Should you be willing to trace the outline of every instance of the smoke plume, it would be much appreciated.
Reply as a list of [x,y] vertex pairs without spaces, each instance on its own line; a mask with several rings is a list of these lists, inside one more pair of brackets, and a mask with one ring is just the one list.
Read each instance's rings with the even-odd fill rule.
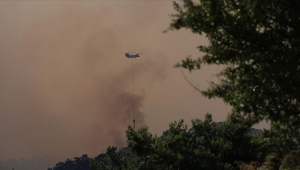
[[[164,56],[160,55],[160,59],[153,60],[148,54],[148,59],[137,59],[133,61],[133,67],[134,85],[132,79],[132,61],[119,53],[124,51],[128,46],[133,46],[139,42],[125,42],[121,35],[128,34],[129,28],[121,30],[123,22],[119,23],[111,18],[117,18],[115,11],[124,8],[120,5],[113,9],[110,4],[102,2],[96,3],[75,2],[71,3],[58,1],[52,2],[46,1],[38,2],[34,1],[18,2],[2,1],[0,7],[0,75],[1,79],[0,88],[0,132],[1,136],[0,151],[0,159],[30,157],[34,155],[49,155],[71,157],[75,155],[87,154],[94,156],[104,151],[109,145],[120,146],[125,146],[125,131],[128,125],[132,125],[133,113],[135,114],[137,127],[145,126],[145,119],[143,111],[143,103],[146,98],[146,90],[142,90],[143,85],[163,80],[165,76],[165,65]],[[147,22],[140,22],[138,26],[142,29],[147,27]],[[150,6],[148,11],[159,11],[154,7]],[[131,16],[130,10],[125,10],[125,15]],[[152,14],[146,21],[151,23]],[[136,88],[133,95],[133,84]]]

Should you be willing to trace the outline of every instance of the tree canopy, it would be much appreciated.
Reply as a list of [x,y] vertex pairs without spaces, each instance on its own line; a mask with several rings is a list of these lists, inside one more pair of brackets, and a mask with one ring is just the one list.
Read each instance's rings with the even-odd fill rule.
[[189,130],[183,120],[177,121],[171,123],[168,130],[160,137],[150,134],[147,128],[143,128],[136,130],[129,126],[127,132],[127,140],[128,148],[123,152],[117,152],[117,147],[109,147],[106,152],[107,156],[98,161],[100,162],[92,161],[91,165],[93,170],[120,169],[167,169],[171,170],[186,169],[238,169],[239,162],[256,161],[262,162],[267,154],[270,150],[270,146],[263,141],[261,134],[258,130],[250,132],[248,127],[242,124],[236,123],[234,117],[229,117],[225,122],[221,123],[213,122],[210,114],[207,114],[203,121],[199,119],[192,120],[192,126]]
[[[174,8],[177,13],[172,15],[172,20],[169,30],[178,30],[182,28],[188,29],[195,33],[206,36],[209,41],[209,46],[201,45],[197,48],[205,54],[197,59],[187,58],[175,66],[185,68],[191,71],[199,69],[205,64],[209,65],[213,64],[225,66],[219,74],[219,82],[211,82],[210,87],[200,91],[203,95],[209,98],[221,98],[226,103],[232,106],[232,112],[243,115],[242,121],[250,125],[257,123],[264,120],[270,121],[271,127],[271,132],[267,134],[277,135],[278,143],[285,144],[292,149],[299,147],[300,137],[300,93],[299,89],[300,85],[300,24],[300,1],[296,0],[283,1],[281,0],[199,0],[197,3],[192,0],[183,0],[182,5],[174,1]],[[280,135],[274,131],[278,132],[281,131]]]

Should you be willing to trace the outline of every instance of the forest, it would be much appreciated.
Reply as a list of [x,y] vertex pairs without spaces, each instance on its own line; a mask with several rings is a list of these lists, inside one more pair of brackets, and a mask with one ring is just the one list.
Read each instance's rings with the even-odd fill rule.
[[81,169],[93,170],[124,169],[208,169],[234,169],[236,163],[241,163],[244,161],[250,160],[259,162],[264,160],[264,156],[272,147],[261,140],[262,136],[262,132],[256,129],[247,127],[234,121],[234,118],[229,118],[224,122],[213,122],[211,114],[207,114],[204,121],[197,119],[192,121],[192,128],[188,129],[183,120],[170,124],[170,128],[159,137],[155,136],[148,132],[147,128],[141,128],[136,131],[130,126],[127,131],[127,139],[128,147],[119,149],[116,147],[108,147],[106,153],[98,155],[96,158],[88,158],[85,154],[80,158],[76,158],[59,163],[53,168],[47,170],[58,170]]

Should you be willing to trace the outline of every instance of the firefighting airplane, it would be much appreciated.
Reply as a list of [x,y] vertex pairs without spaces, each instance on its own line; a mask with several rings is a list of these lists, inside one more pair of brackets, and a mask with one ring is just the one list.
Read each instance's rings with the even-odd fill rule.
[[141,56],[138,54],[143,54],[141,53],[131,54],[127,53],[120,53],[122,54],[126,54],[124,55],[128,58],[136,58]]

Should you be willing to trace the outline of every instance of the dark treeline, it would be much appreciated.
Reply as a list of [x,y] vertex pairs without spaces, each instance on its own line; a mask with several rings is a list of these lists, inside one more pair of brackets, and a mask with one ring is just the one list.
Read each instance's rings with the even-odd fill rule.
[[148,132],[147,128],[142,128],[136,131],[130,126],[127,131],[127,142],[128,146],[120,149],[112,146],[108,147],[106,153],[101,154],[94,158],[90,158],[86,155],[72,159],[74,160],[69,159],[64,162],[59,162],[52,168],[47,169],[50,170],[97,170],[120,169],[204,169],[237,169],[242,162],[254,161],[263,162],[265,157],[272,147],[263,142],[262,137],[262,132],[256,129],[247,127],[241,124],[237,124],[233,118],[228,118],[228,120],[222,123],[213,122],[210,114],[207,114],[205,120],[196,119],[192,121],[192,128],[188,129],[183,120],[171,123],[169,129],[164,132],[162,136],[158,137]]

